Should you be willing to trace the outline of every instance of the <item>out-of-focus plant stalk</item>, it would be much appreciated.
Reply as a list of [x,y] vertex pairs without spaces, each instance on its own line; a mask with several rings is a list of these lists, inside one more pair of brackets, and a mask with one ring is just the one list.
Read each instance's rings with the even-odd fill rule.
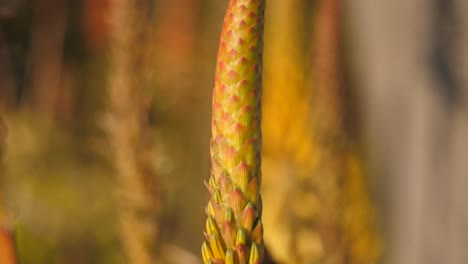
[[[151,43],[155,47],[154,51],[155,65],[154,80],[158,85],[157,92],[165,94],[164,98],[156,102],[160,108],[169,107],[174,107],[176,111],[170,111],[171,113],[188,116],[184,111],[198,106],[194,104],[194,98],[200,95],[200,89],[193,89],[193,80],[197,79],[201,80],[198,74],[201,68],[200,62],[204,60],[197,59],[197,42],[201,39],[200,34],[200,26],[202,0],[178,0],[176,1],[155,1],[154,15],[157,19],[157,23],[154,26],[154,38]],[[178,107],[180,105],[187,105],[184,108]]]
[[3,155],[5,145],[6,141],[6,130],[5,123],[4,125],[1,115],[0,118],[0,161]]
[[63,57],[63,51],[67,17],[67,1],[63,0],[32,0],[33,8],[33,12],[31,33],[30,40],[29,62],[30,68],[28,71],[30,73],[27,80],[30,90],[28,95],[34,109],[44,115],[43,117],[49,119],[55,114],[58,97],[60,92],[61,84]]
[[[169,78],[175,78],[186,71],[192,62],[196,39],[198,14],[201,4],[201,0],[179,0],[177,1],[157,1],[156,15],[158,18],[158,26],[156,29],[156,38],[158,49],[158,55],[160,62],[160,67],[165,67],[165,71]],[[166,76],[160,76],[161,79]]]
[[[0,200],[0,259],[2,264],[16,264],[16,255],[14,245],[13,236],[11,231],[8,226],[4,209],[3,205],[3,201]],[[0,118],[0,162],[1,164],[5,145],[6,137],[6,128],[4,124],[1,115]],[[3,173],[0,167],[0,181],[4,181],[2,175]]]
[[269,41],[265,49],[265,71],[265,91],[263,109],[267,115],[276,117],[263,122],[264,130],[264,141],[273,143],[264,145],[264,152],[271,156],[279,156],[292,155],[304,166],[309,167],[311,140],[309,123],[310,113],[310,91],[305,86],[304,27],[304,11],[305,5],[303,0],[293,0],[287,1],[271,0],[267,13],[271,19],[266,23],[272,26],[266,30],[265,39]]
[[343,208],[340,203],[342,188],[342,180],[344,176],[343,162],[345,147],[345,136],[343,122],[343,111],[341,98],[342,88],[340,66],[340,57],[341,13],[341,0],[320,0],[317,4],[314,44],[314,62],[313,66],[314,86],[314,98],[313,102],[314,112],[314,123],[317,148],[321,149],[317,180],[317,187],[321,203],[320,214],[318,224],[325,250],[323,264],[336,264],[345,263],[345,250],[342,237],[341,217]]
[[10,56],[8,47],[2,31],[0,31],[0,80],[1,84],[0,93],[0,111],[5,110],[11,110],[16,103],[15,96],[16,83],[15,80],[12,67],[12,61],[10,60]]
[[103,48],[108,47],[109,43],[109,22],[108,16],[106,16],[109,12],[112,5],[112,0],[102,0],[98,1],[90,0],[83,0],[83,13],[82,26],[86,36],[87,43],[92,50],[100,50]]
[[315,80],[314,91],[315,89],[315,99],[314,103],[318,104],[315,108],[321,111],[317,113],[317,124],[321,130],[333,133],[332,138],[338,134],[344,134],[344,129],[343,122],[344,112],[342,96],[343,92],[342,85],[342,65],[340,65],[342,56],[341,51],[342,20],[341,0],[320,0],[317,4],[317,8],[315,22],[315,28],[313,53],[314,59],[313,68]]
[[263,225],[261,221],[262,205],[260,194],[261,172],[261,108],[263,25],[265,0],[231,0],[227,9],[222,30],[218,54],[213,101],[211,152],[211,176],[207,185],[211,195],[211,199],[206,207],[207,219],[205,236],[206,240],[202,246],[203,260],[205,264],[211,263],[240,264],[260,264],[263,259]]
[[110,40],[111,50],[111,69],[109,75],[107,126],[107,130],[112,149],[113,161],[118,182],[120,234],[124,249],[128,259],[128,263],[142,264],[157,263],[158,248],[159,228],[158,221],[160,206],[160,197],[155,175],[155,169],[153,164],[148,114],[150,96],[147,92],[146,76],[148,64],[145,45],[147,42],[149,21],[147,1],[139,0],[116,0],[112,2],[111,21],[111,36]]
[[344,120],[352,116],[345,112],[346,104],[343,78],[342,33],[342,0],[320,0],[317,4],[317,17],[315,21],[314,54],[313,75],[315,79],[313,102],[314,112],[314,122],[317,146],[321,151],[317,181],[321,182],[317,185],[321,203],[319,226],[324,245],[325,254],[322,262],[328,264],[343,263],[375,263],[380,253],[380,242],[376,232],[372,209],[365,184],[364,171],[362,167],[362,160],[353,143]]

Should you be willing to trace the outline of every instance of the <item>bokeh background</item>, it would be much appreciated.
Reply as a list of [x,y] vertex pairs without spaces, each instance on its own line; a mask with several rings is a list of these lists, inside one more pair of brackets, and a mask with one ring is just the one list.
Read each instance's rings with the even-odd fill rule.
[[[0,263],[139,263],[201,263],[200,253],[208,194],[203,183],[210,174],[209,154],[211,99],[219,35],[228,0],[0,0],[0,150],[2,154],[0,173]],[[314,263],[463,264],[468,262],[468,100],[468,2],[461,0],[405,0],[383,1],[361,0],[267,0],[264,49],[263,128],[263,191],[265,238],[270,263]]]

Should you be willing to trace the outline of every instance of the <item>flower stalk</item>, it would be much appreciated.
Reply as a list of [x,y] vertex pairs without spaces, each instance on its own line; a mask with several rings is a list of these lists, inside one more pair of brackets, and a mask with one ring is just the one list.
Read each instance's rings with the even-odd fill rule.
[[261,106],[263,27],[265,0],[231,0],[227,9],[222,30],[218,55],[212,105],[211,172],[210,178],[206,185],[212,197],[206,207],[207,217],[205,235],[206,240],[202,246],[203,263],[248,264],[258,264],[262,262],[264,249],[263,238],[263,225],[261,220],[262,204],[260,195],[261,173]]

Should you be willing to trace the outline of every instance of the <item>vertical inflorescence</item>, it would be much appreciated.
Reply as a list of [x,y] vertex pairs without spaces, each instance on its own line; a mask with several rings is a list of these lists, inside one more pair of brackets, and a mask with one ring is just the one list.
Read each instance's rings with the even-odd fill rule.
[[149,7],[146,0],[113,0],[112,4],[111,23],[111,57],[112,67],[109,75],[108,104],[106,119],[107,131],[113,157],[113,163],[118,182],[120,234],[124,250],[129,263],[147,264],[156,262],[157,255],[159,231],[158,223],[160,194],[156,184],[155,168],[152,164],[151,128],[148,121],[149,99],[146,78],[149,72],[145,46],[148,36],[150,18],[147,13]]
[[222,30],[218,55],[213,100],[211,152],[211,176],[207,185],[211,195],[211,199],[206,207],[208,218],[206,224],[205,241],[202,247],[204,263],[261,263],[263,256],[263,226],[261,220],[261,200],[259,191],[261,179],[261,93],[262,79],[263,17],[265,4],[265,0],[231,0],[227,9]]

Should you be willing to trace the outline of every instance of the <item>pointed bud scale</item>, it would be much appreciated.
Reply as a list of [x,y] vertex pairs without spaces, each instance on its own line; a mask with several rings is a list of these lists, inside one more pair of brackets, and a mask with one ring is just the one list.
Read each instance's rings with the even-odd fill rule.
[[216,216],[216,212],[213,205],[211,201],[210,200],[208,204],[205,209],[205,210],[208,216],[211,217],[215,218]]
[[238,259],[238,263],[247,264],[249,251],[247,249],[246,245],[242,244],[235,246],[235,248],[236,258]]
[[257,216],[257,212],[255,211],[255,207],[253,203],[251,202],[250,201],[242,213],[240,220],[240,225],[246,230],[250,232],[251,230],[252,232],[254,222]]
[[223,168],[219,163],[216,158],[217,157],[213,157],[211,161],[212,166],[211,169],[211,175],[209,182],[211,187],[212,186],[217,186],[217,182],[215,181],[219,180],[220,175],[222,174],[224,169]]
[[263,225],[260,220],[254,226],[253,232],[252,230],[251,237],[252,241],[256,242],[257,244],[262,245],[263,243]]
[[[229,58],[233,59],[237,57],[240,54],[234,49],[232,49],[227,53]],[[239,73],[233,70],[232,70],[228,72],[229,75],[238,76],[239,74]]]
[[246,245],[247,243],[247,236],[245,230],[243,228],[239,228],[238,232],[237,233],[236,242],[236,246],[242,245]]
[[260,263],[261,258],[261,254],[260,247],[254,242],[253,242],[251,247],[249,259],[249,264],[256,264]]
[[[229,171],[226,171],[225,169],[221,172],[220,177],[222,177],[226,178],[230,180],[231,183],[232,181],[232,180],[228,172]],[[218,181],[217,183],[219,186],[219,182],[220,180],[218,177]]]
[[235,223],[235,217],[234,213],[232,209],[228,207],[228,208],[225,209],[225,219],[224,219],[226,222]]
[[223,236],[225,239],[226,245],[229,247],[231,247],[235,245],[235,242],[237,234],[237,229],[234,224],[234,223],[227,221],[225,221],[223,225]]
[[225,250],[223,245],[222,242],[219,237],[218,237],[213,233],[210,234],[210,239],[209,244],[213,254],[214,258],[219,259],[225,259]]
[[208,218],[206,222],[206,232],[207,234],[211,234],[214,233],[215,235],[219,237],[220,235],[220,233],[216,223],[213,219],[212,217],[208,217]]
[[250,105],[246,105],[239,109],[239,111],[235,114],[239,117],[239,121],[242,125],[247,127],[248,126],[255,125],[259,123],[258,121],[252,123],[254,116],[254,114]]
[[238,165],[241,159],[241,153],[240,153],[233,147],[229,147],[226,153],[225,154],[225,160],[224,164],[227,170],[230,171]]
[[230,137],[232,141],[230,142],[234,145],[239,146],[243,144],[246,140],[245,135],[246,137],[246,133],[243,132],[247,129],[240,123],[236,123],[228,129],[226,131],[226,135]]
[[246,188],[246,192],[245,193],[247,198],[255,204],[258,200],[259,185],[257,177],[254,177],[249,183]]
[[255,168],[256,163],[257,165],[257,158],[256,160],[257,153],[261,150],[256,146],[258,146],[258,142],[253,138],[250,138],[243,144],[242,149],[244,149],[245,152],[244,159],[246,163]]
[[223,106],[222,104],[223,110],[226,112],[221,112],[220,120],[224,121],[222,122],[224,123],[219,123],[219,122],[217,123],[221,125],[218,127],[225,128],[233,124],[235,119],[229,114],[230,106],[232,105],[228,104],[224,104]]
[[[226,75],[226,76],[225,80],[228,85],[234,85],[240,81],[241,80],[241,76],[235,71],[234,70],[230,70]],[[230,54],[229,52],[231,58],[235,58],[237,56],[235,56],[237,52],[235,50],[231,50]]]
[[206,241],[202,244],[202,252],[203,262],[206,263],[211,259],[214,258],[213,254],[210,247],[208,245]]
[[228,98],[226,102],[229,107],[228,109],[238,109],[243,106],[243,100],[242,102],[238,96],[239,95],[233,94]]
[[232,182],[230,177],[228,175],[224,175],[224,174],[220,176],[219,181],[220,188],[221,192],[225,193],[229,193],[233,191],[234,186]]
[[225,211],[223,207],[219,204],[212,200],[210,200],[207,207],[208,215],[212,217],[216,220],[217,223],[223,222],[225,219]]
[[[211,159],[211,176],[207,187],[212,197],[208,203],[206,210],[210,218],[207,222],[208,244],[214,257],[207,260],[212,263],[220,261],[225,264],[247,264],[251,261],[257,261],[262,254],[263,244],[262,233],[260,196],[261,156],[261,105],[263,25],[265,0],[230,0],[223,23],[219,48],[212,105],[212,136],[210,149]],[[255,241],[256,248],[252,249],[252,242]],[[249,257],[250,252],[254,252],[255,256]]]
[[224,153],[227,151],[228,145],[225,138],[221,136],[217,136],[212,142],[211,144],[212,146],[212,151],[215,152],[211,155],[219,153]]
[[211,187],[215,189],[218,188],[218,182],[216,180],[219,176],[220,174],[221,176],[222,172],[216,174],[218,175],[215,175],[212,171],[212,177],[210,177],[209,184]]
[[226,252],[226,259],[225,264],[236,264],[235,259],[235,255],[233,249],[229,248]]
[[238,215],[245,207],[248,201],[245,198],[242,192],[242,191],[237,188],[235,188],[229,195],[229,200],[230,206],[233,210],[236,215]]
[[[240,68],[239,73],[243,75],[245,75],[249,69],[248,67],[244,67],[250,63],[250,62],[246,57],[242,57],[237,61],[236,62],[236,67]],[[241,85],[245,86],[248,85],[252,85],[247,83],[248,81],[244,79],[243,81],[242,79]],[[245,41],[241,39],[239,39],[239,44],[243,44]]]
[[[205,186],[208,190],[211,195],[213,195],[213,194],[214,188],[213,190],[212,186],[208,185],[210,184],[205,181],[204,182]],[[212,177],[209,178],[212,179]]]
[[242,190],[246,189],[248,185],[250,180],[250,176],[251,168],[248,164],[242,161],[235,169],[234,172],[238,177],[236,177],[237,182],[236,183]]
[[219,204],[222,203],[222,199],[220,191],[217,189],[216,189],[213,194],[212,196],[215,202]]

